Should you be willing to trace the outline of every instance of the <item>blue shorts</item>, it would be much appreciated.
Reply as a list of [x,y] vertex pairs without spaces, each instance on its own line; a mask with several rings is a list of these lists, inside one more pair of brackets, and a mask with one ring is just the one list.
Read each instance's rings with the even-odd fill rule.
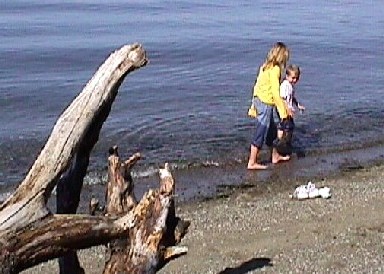
[[251,144],[261,149],[265,140],[268,146],[273,146],[273,141],[277,136],[277,132],[276,126],[273,119],[273,114],[274,106],[268,105],[262,102],[256,97],[252,100],[257,110],[257,116],[255,120],[255,129],[253,137]]

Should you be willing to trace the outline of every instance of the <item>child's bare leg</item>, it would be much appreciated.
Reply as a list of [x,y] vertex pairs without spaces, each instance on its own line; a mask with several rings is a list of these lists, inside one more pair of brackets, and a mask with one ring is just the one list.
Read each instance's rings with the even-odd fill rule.
[[251,145],[251,149],[249,159],[247,168],[250,170],[262,170],[267,169],[267,166],[263,165],[257,163],[257,159],[259,152],[259,148],[253,145]]
[[275,164],[281,161],[287,161],[291,158],[290,157],[289,155],[285,156],[280,155],[274,147],[272,150],[272,163]]
[[277,137],[278,139],[282,139],[284,134],[284,131],[282,130],[277,130]]

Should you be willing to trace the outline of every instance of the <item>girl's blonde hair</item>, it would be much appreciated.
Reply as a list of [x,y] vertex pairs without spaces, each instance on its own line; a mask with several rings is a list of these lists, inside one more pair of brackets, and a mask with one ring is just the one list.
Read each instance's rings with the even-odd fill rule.
[[287,63],[289,59],[289,55],[290,55],[288,47],[282,42],[277,42],[270,50],[268,53],[264,63],[262,67],[265,69],[270,68],[277,65],[278,66],[283,70],[286,66]]

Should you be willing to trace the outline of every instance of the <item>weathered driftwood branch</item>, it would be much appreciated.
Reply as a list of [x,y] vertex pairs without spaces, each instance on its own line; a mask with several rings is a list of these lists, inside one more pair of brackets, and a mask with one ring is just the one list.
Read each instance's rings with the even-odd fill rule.
[[[109,180],[106,193],[106,215],[111,216],[120,216],[126,214],[126,212],[131,211],[135,217],[135,223],[127,233],[127,237],[111,241],[108,246],[107,253],[108,254],[103,274],[124,273],[154,273],[169,259],[173,256],[181,255],[187,252],[187,247],[175,247],[174,245],[178,243],[175,238],[176,227],[182,228],[176,225],[182,221],[175,216],[174,194],[175,188],[174,180],[167,164],[164,169],[160,169],[160,186],[158,190],[151,190],[144,195],[139,204],[137,204],[134,194],[134,186],[132,178],[130,174],[131,168],[141,156],[139,154],[135,154],[125,162],[121,162],[116,147],[110,149],[108,169]],[[178,234],[184,236],[190,223],[183,222],[183,232]]]
[[140,153],[136,153],[127,160],[123,162],[119,160],[117,145],[109,150],[110,155],[108,159],[108,181],[106,191],[106,214],[110,216],[119,216],[128,212],[137,205],[137,200],[134,193],[134,185],[133,180],[131,174],[131,169],[134,165],[141,157]]
[[1,234],[0,263],[1,261],[0,273],[17,273],[24,269],[42,262],[62,255],[69,250],[87,248],[94,245],[105,244],[110,240],[124,235],[123,232],[129,229],[129,225],[123,223],[126,220],[128,224],[133,223],[133,220],[127,220],[127,218],[117,219],[115,221],[111,218],[82,215],[51,215],[31,224],[25,228]]
[[[21,183],[12,196],[0,205],[0,270],[6,273],[15,273],[27,267],[48,259],[64,254],[68,251],[69,247],[74,249],[86,247],[104,242],[121,234],[128,227],[123,221],[132,221],[133,216],[125,216],[114,222],[107,218],[93,217],[67,216],[81,230],[86,230],[71,233],[67,228],[53,248],[51,244],[46,244],[48,239],[55,238],[56,233],[60,234],[60,230],[49,229],[64,226],[63,216],[53,216],[45,205],[55,185],[60,181],[58,192],[58,212],[63,213],[74,213],[78,205],[78,198],[88,164],[90,152],[97,141],[103,123],[109,114],[113,102],[121,84],[127,74],[145,65],[147,61],[144,49],[139,44],[125,46],[111,54],[98,70],[79,95],[62,114],[56,123],[46,144],[25,178]],[[82,234],[90,236],[84,237],[84,242],[73,236]],[[105,233],[100,232],[101,228],[105,229]],[[94,234],[88,231],[99,231]],[[24,247],[18,244],[19,239]],[[35,254],[26,256],[22,254]]]

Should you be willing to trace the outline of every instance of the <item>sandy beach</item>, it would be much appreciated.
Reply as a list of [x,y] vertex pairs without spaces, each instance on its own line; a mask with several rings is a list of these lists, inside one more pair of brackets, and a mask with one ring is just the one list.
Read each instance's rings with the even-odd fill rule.
[[[332,191],[332,197],[328,199],[317,198],[299,201],[288,198],[292,191],[287,189],[270,189],[265,193],[261,194],[254,188],[239,189],[224,197],[182,204],[177,207],[177,214],[185,219],[191,220],[190,230],[181,244],[188,247],[188,253],[169,262],[159,273],[238,273],[384,273],[384,165],[375,166],[346,172],[314,182],[317,187],[329,186]],[[104,248],[100,246],[80,251],[79,256],[86,273],[101,273],[104,265]],[[53,260],[30,269],[21,273],[58,273],[57,261]]]

